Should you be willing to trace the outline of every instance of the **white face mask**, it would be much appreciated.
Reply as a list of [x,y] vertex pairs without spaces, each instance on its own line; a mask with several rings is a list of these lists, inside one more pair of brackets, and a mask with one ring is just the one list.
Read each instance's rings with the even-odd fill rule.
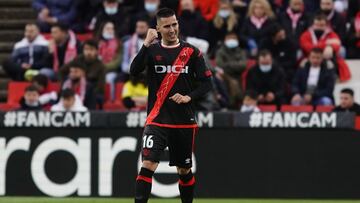
[[113,15],[117,13],[118,12],[118,8],[116,7],[107,7],[106,6],[105,11],[108,15]]
[[238,40],[232,39],[227,40],[225,42],[225,46],[230,49],[235,48],[239,46],[239,44]]
[[219,16],[223,18],[226,18],[230,16],[230,11],[228,10],[223,9],[219,10]]
[[152,13],[156,11],[158,8],[158,4],[156,3],[145,3],[145,8],[148,12]]
[[109,40],[114,39],[114,34],[104,33],[102,35],[104,39]]
[[267,73],[271,71],[272,67],[271,65],[259,65],[260,70],[264,73]]

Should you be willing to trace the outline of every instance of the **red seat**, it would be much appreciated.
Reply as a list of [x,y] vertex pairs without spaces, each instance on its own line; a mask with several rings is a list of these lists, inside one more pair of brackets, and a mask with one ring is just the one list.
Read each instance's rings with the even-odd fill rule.
[[288,105],[282,105],[281,107],[281,111],[284,112],[312,112],[313,110],[313,106],[309,105],[298,106]]
[[[87,41],[88,40],[93,39],[93,34],[91,33],[85,33],[83,34],[76,34],[76,38],[81,42]],[[47,40],[50,40],[52,37],[50,33],[42,33],[43,37]]]
[[335,107],[331,105],[325,106],[321,106],[323,105],[319,106],[316,106],[316,110],[314,111],[319,112],[332,112],[332,111],[334,108]]
[[7,104],[18,104],[22,97],[23,97],[25,90],[31,83],[27,82],[15,82],[11,81],[13,82],[9,82],[8,87],[8,93]]
[[109,102],[111,102],[111,88],[110,84],[106,83],[105,85],[104,94],[104,103]]
[[277,111],[277,106],[275,105],[258,105],[258,109],[259,108],[261,112],[273,112]]
[[18,104],[12,104],[4,103],[0,103],[0,111],[8,111],[15,110],[20,108],[20,105]]
[[[104,103],[104,110],[107,111],[126,111],[125,105],[124,107],[122,100],[122,97],[121,97],[124,84],[125,83],[116,83],[115,88],[115,99],[113,102],[109,100],[106,100],[108,101]],[[109,96],[110,94],[110,89],[109,87],[107,91],[105,88],[105,92],[108,91],[109,91]],[[110,99],[110,95],[109,97]]]
[[122,104],[122,93],[124,85],[124,83],[118,83],[116,84],[115,93],[115,102],[121,102]]
[[249,59],[247,62],[246,68],[242,74],[241,76],[242,86],[243,91],[245,91],[246,90],[247,76],[250,69],[253,68],[256,64],[256,60]]

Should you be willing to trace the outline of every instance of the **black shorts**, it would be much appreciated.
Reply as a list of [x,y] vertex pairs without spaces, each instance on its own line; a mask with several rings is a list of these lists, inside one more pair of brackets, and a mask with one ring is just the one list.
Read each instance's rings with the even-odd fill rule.
[[192,154],[194,146],[194,141],[196,133],[198,128],[169,128],[161,127],[153,125],[147,125],[144,130],[142,142],[142,159],[155,162],[159,162],[161,156],[166,148],[167,146],[169,149],[170,160],[169,165],[172,166],[176,166],[182,168],[192,168]]

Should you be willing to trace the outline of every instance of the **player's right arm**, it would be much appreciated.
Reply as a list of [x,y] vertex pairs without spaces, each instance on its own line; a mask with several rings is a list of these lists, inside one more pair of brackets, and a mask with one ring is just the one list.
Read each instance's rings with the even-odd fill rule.
[[148,48],[158,37],[157,31],[154,29],[149,29],[147,33],[147,35],[144,41],[144,44],[132,62],[130,68],[130,74],[133,75],[137,75],[142,72],[143,72],[147,64]]

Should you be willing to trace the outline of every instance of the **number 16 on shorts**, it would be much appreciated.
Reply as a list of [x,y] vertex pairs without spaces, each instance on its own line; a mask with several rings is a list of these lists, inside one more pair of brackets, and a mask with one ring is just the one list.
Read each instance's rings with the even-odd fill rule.
[[146,148],[151,149],[153,147],[154,143],[153,138],[152,140],[153,136],[154,135],[144,135],[143,138],[143,146],[144,150]]

